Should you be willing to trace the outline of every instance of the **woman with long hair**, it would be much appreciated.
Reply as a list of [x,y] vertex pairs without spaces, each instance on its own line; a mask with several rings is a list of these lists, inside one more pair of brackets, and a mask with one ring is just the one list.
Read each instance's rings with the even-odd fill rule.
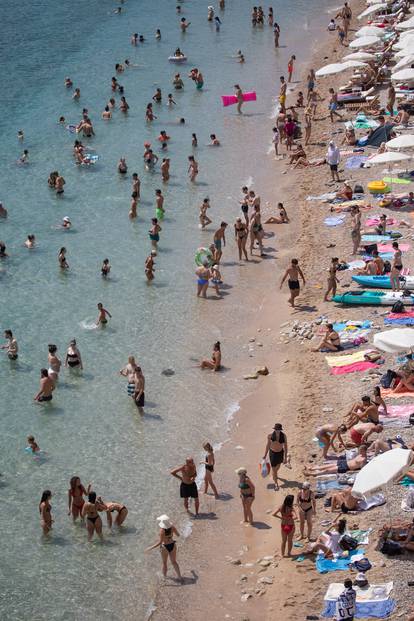
[[82,509],[85,503],[84,496],[88,495],[90,491],[91,485],[89,483],[86,489],[81,482],[80,478],[74,475],[70,480],[70,487],[68,491],[68,515],[72,515],[74,523],[82,513]]
[[277,518],[281,519],[281,533],[282,539],[281,548],[282,556],[285,557],[286,545],[287,543],[287,556],[291,556],[293,544],[293,538],[295,530],[295,521],[297,517],[296,513],[293,507],[294,501],[294,495],[287,495],[282,504],[272,515]]
[[220,498],[219,497],[217,489],[213,481],[212,474],[214,471],[215,462],[215,458],[213,448],[210,443],[206,442],[203,447],[206,452],[205,461],[200,463],[204,463],[205,467],[205,473],[204,482],[205,484],[204,493],[207,494],[208,488],[210,486],[213,492],[216,499]]
[[49,534],[52,528],[53,518],[52,520],[50,500],[52,496],[52,492],[49,490],[44,490],[42,494],[41,499],[39,505],[39,511],[41,519],[41,525],[43,532],[45,536]]
[[244,522],[251,524],[253,523],[252,505],[255,498],[255,487],[254,485],[248,476],[246,468],[241,467],[235,471],[239,478],[239,485],[240,495],[242,502]]

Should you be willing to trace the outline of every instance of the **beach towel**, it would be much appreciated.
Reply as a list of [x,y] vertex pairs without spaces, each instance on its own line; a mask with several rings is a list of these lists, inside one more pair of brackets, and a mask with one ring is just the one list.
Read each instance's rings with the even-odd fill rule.
[[336,355],[326,356],[325,358],[327,362],[328,366],[333,367],[345,366],[353,363],[365,361],[364,355],[374,350],[372,349],[367,349],[362,351],[353,353],[354,354]]
[[351,270],[350,271],[358,269],[363,269],[365,266],[365,261],[361,260],[355,260],[348,263],[348,265],[347,270]]
[[[378,248],[378,252],[393,252],[393,249],[392,244],[380,243],[379,242],[377,246]],[[405,243],[399,243],[399,248],[402,252],[406,252],[410,249],[410,245]]]
[[346,557],[342,557],[334,560],[324,558],[323,555],[318,555],[316,559],[316,568],[319,573],[326,573],[336,571],[346,570],[349,566],[352,561],[353,556],[357,555],[365,554],[365,550],[359,549],[350,551]]
[[414,481],[410,478],[406,476],[404,476],[402,480],[398,483],[401,485],[405,487],[407,487],[414,486]]
[[388,313],[384,319],[384,324],[410,325],[414,325],[414,311],[410,310],[405,311],[407,312],[401,313]]
[[393,394],[392,389],[382,389],[381,392],[383,398],[385,397],[392,398],[396,399],[404,397],[414,397],[414,392],[408,391],[404,392],[394,393]]
[[335,331],[340,332],[344,331],[349,332],[356,334],[363,330],[363,331],[368,330],[372,327],[372,322],[368,320],[350,320],[346,321],[336,322],[333,325]]
[[372,368],[378,368],[380,365],[367,361],[363,362],[358,362],[338,367],[332,367],[330,370],[330,374],[335,375],[339,375],[352,373],[357,372],[362,372]]
[[409,404],[397,405],[393,405],[387,406],[387,417],[382,409],[379,412],[381,417],[399,418],[403,418],[407,419],[410,415],[410,414],[414,413],[414,403]]
[[366,530],[360,529],[356,529],[347,531],[350,536],[357,540],[359,545],[368,545],[369,543],[369,535],[373,529],[371,528],[370,528]]
[[368,157],[363,155],[355,155],[351,157],[350,157],[346,160],[345,167],[345,168],[350,169],[356,169],[360,168],[362,164],[366,161],[367,161]]
[[324,222],[326,226],[337,226],[343,224],[345,216],[331,216],[333,217],[329,217],[325,218]]
[[[365,226],[375,226],[379,224],[380,222],[380,218],[378,215],[374,215],[370,217],[365,221]],[[387,225],[397,225],[398,223],[399,222],[395,219],[391,217],[387,217],[386,220]]]
[[[353,585],[356,592],[356,603],[363,603],[383,601],[389,599],[392,590],[394,585],[392,581],[375,585],[374,584],[363,588]],[[342,592],[344,588],[343,583],[331,583],[328,588],[324,598],[325,601],[336,601],[339,596]]]
[[[366,602],[356,603],[356,609],[354,618],[386,618],[390,616],[396,607],[396,602],[392,599],[389,599],[376,602]],[[336,602],[330,601],[325,603],[325,607],[322,613],[321,613],[323,617],[328,617],[333,618],[336,613]]]
[[383,493],[378,493],[366,499],[362,499],[358,501],[357,507],[357,511],[367,511],[377,506],[381,506],[386,503],[386,499]]
[[383,180],[385,183],[389,183],[396,184],[405,185],[411,183],[411,181],[410,180],[396,177],[384,177]]
[[330,490],[334,490],[343,489],[347,486],[340,483],[335,474],[332,476],[336,477],[331,479],[326,479],[317,477],[316,484],[316,493],[325,493]]
[[336,196],[336,192],[332,192],[328,193],[325,193],[318,196],[309,196],[305,199],[308,201],[314,201],[319,200],[324,201],[333,200]]

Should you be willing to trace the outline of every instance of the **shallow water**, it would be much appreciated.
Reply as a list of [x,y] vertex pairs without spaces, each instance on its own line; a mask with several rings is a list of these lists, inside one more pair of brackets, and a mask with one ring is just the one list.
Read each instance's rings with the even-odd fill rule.
[[[241,331],[259,310],[263,286],[250,273],[265,274],[265,265],[238,265],[230,225],[222,272],[227,285],[223,301],[200,301],[195,297],[194,250],[210,241],[222,218],[232,224],[239,213],[238,198],[242,183],[252,183],[265,200],[278,200],[272,157],[267,157],[273,102],[290,53],[307,50],[327,0],[312,2],[313,21],[307,22],[308,2],[293,0],[286,15],[274,5],[276,18],[282,27],[281,50],[274,51],[271,28],[250,29],[249,6],[227,1],[220,33],[206,20],[207,4],[184,2],[183,13],[193,24],[185,35],[180,34],[174,2],[126,2],[123,16],[110,14],[116,4],[105,0],[56,2],[26,0],[2,6],[1,72],[2,82],[0,198],[9,210],[8,221],[0,221],[0,238],[6,242],[10,258],[0,265],[0,329],[12,328],[20,345],[19,363],[12,365],[3,354],[0,359],[1,532],[2,536],[0,619],[143,619],[156,587],[153,577],[159,555],[143,556],[143,550],[157,535],[153,517],[167,511],[178,522],[182,517],[177,484],[167,472],[189,454],[199,457],[202,441],[221,442],[226,438],[226,418],[246,391],[246,386],[226,373],[201,375],[194,362],[209,353],[213,342],[221,339],[225,365],[231,368],[246,351]],[[130,510],[123,534],[106,535],[105,544],[86,545],[85,531],[66,516],[68,479],[76,473],[106,499],[124,502]],[[172,136],[167,155],[171,158],[171,182],[163,188],[166,211],[153,285],[147,286],[143,265],[150,248],[147,232],[154,212],[154,190],[161,186],[160,175],[144,172],[142,162],[143,142],[155,140],[161,128]],[[39,369],[47,363],[47,343],[57,343],[62,359],[69,339],[76,337],[86,366],[82,377],[63,371],[51,406],[41,406],[31,401],[38,388]],[[88,107],[97,135],[89,142],[101,160],[89,169],[75,167],[71,153],[74,136],[56,123],[61,114],[71,123],[79,122],[83,105]],[[177,107],[153,106],[158,119],[151,127],[144,122],[145,107],[159,85],[166,100],[176,68],[166,58],[179,44],[190,60],[180,68],[186,89],[173,93]],[[145,417],[141,420],[118,373],[130,352],[142,364],[147,381]],[[99,117],[111,94],[110,81],[116,63],[127,58],[139,65],[119,77],[131,110],[126,118],[118,110],[109,124]],[[131,177],[119,178],[115,169],[120,156],[126,156],[130,173],[137,171],[143,181],[137,222],[128,221]],[[41,540],[37,507],[42,489],[53,490],[54,535],[47,544]],[[258,102],[245,106],[245,115],[239,119],[234,108],[222,109],[220,94],[232,93],[236,81],[246,90],[257,90]],[[201,168],[197,185],[189,184],[186,174],[192,131],[198,134],[199,146],[195,154]],[[211,198],[213,224],[204,232],[198,229],[198,206],[206,195]],[[59,200],[47,187],[47,176],[55,168],[66,178],[65,197]],[[98,300],[114,315],[106,330],[86,329],[95,321]],[[25,438],[31,432],[48,455],[38,462],[24,452]],[[206,87],[199,93],[185,76],[194,65],[202,69]],[[62,84],[67,74],[81,90],[81,101],[76,104]],[[59,247],[66,246],[70,272],[61,274],[56,263]],[[136,49],[129,44],[130,34],[138,29],[148,40]],[[100,277],[100,264],[108,256],[113,268],[107,283]],[[22,246],[27,234],[35,233],[39,246],[32,252]],[[54,226],[67,214],[74,224],[69,233]],[[212,131],[223,141],[220,150],[206,147]],[[30,150],[30,165],[15,165],[24,147]],[[241,47],[248,61],[242,66],[230,57]],[[277,258],[277,237],[266,241],[270,256]],[[17,143],[17,129],[25,130],[25,144]],[[171,378],[160,374],[168,366],[177,371]],[[214,512],[214,501],[208,499],[201,508]],[[163,40],[155,42],[154,31],[160,27]],[[178,126],[179,117],[186,118],[186,126]]]

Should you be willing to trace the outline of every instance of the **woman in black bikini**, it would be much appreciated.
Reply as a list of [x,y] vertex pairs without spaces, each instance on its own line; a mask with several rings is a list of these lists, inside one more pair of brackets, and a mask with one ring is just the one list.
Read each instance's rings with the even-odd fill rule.
[[203,447],[206,452],[205,461],[200,463],[204,463],[205,467],[205,473],[204,482],[205,484],[204,493],[207,494],[208,488],[210,486],[217,500],[219,497],[217,489],[213,481],[212,474],[214,472],[215,460],[213,448],[210,443],[206,442]]
[[107,511],[107,506],[98,500],[95,492],[90,492],[88,495],[88,501],[83,505],[82,512],[82,518],[86,518],[86,525],[88,533],[88,542],[91,541],[95,532],[101,540],[103,540],[102,529],[102,521],[98,511]]
[[300,540],[305,538],[304,532],[305,522],[307,526],[307,537],[310,541],[312,530],[312,518],[316,510],[314,493],[310,488],[310,482],[304,482],[297,496],[297,503],[299,510],[300,532],[301,533]]
[[41,499],[39,505],[39,511],[41,519],[41,524],[44,535],[48,535],[52,527],[52,523],[53,521],[51,513],[51,508],[50,501],[52,494],[50,490],[45,490],[42,494]]
[[159,537],[159,541],[145,550],[146,553],[160,546],[162,561],[162,573],[165,578],[167,574],[167,564],[169,558],[179,580],[183,583],[183,579],[181,575],[179,566],[176,560],[176,543],[173,538],[174,535],[178,537],[180,536],[179,532],[171,522],[167,515],[163,515],[157,518],[158,525],[160,529]]
[[287,464],[287,459],[288,449],[286,436],[282,430],[282,425],[278,423],[274,425],[274,430],[267,438],[267,443],[263,459],[266,459],[267,454],[269,454],[269,458],[272,469],[272,474],[275,486],[275,491],[279,490],[278,479],[278,473],[281,463]]
[[[115,502],[104,502],[101,497],[98,497],[98,502],[104,504],[106,507],[107,522],[110,529],[111,529],[114,522],[118,527],[123,524],[128,514],[128,510],[125,505]],[[112,513],[117,512],[115,519],[113,519]]]
[[255,487],[250,479],[247,475],[247,470],[244,468],[239,468],[235,471],[239,478],[239,485],[240,495],[242,502],[244,518],[244,522],[252,524],[253,522],[252,504],[255,498]]
[[235,237],[238,245],[239,260],[242,260],[242,255],[243,253],[247,262],[249,260],[247,255],[246,246],[248,234],[248,225],[242,222],[242,218],[238,217],[234,226],[235,233]]
[[65,358],[65,367],[69,366],[71,368],[78,368],[83,369],[83,366],[80,352],[76,344],[76,340],[74,339],[70,341]]

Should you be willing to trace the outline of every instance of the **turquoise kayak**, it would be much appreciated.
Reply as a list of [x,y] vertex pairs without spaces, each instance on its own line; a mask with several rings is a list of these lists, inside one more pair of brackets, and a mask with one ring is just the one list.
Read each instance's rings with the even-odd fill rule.
[[414,295],[406,295],[402,292],[390,292],[367,290],[361,290],[359,291],[350,291],[342,294],[338,294],[333,297],[331,301],[347,305],[386,305],[391,306],[395,304],[395,302],[400,301],[405,305],[414,305]]
[[[365,287],[377,287],[383,289],[391,289],[391,283],[389,275],[356,275],[352,276],[352,280]],[[402,287],[410,289],[414,289],[414,276],[407,276],[405,277],[400,277],[400,283]]]

